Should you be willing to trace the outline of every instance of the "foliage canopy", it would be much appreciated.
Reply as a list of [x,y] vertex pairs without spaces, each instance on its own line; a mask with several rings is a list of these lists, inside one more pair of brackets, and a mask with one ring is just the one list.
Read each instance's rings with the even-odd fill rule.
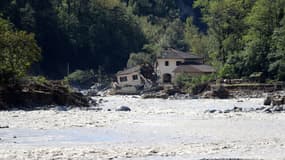
[[40,49],[37,45],[34,34],[30,34],[24,31],[22,31],[14,30],[12,26],[9,22],[5,20],[0,18],[0,71],[1,79],[3,78],[7,78],[11,76],[19,77],[25,75],[25,74],[33,63],[39,61],[40,58],[40,54],[41,50]]

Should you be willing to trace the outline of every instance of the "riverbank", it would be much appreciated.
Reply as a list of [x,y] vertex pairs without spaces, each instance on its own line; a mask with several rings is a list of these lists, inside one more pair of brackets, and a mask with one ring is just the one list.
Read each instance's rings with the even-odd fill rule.
[[74,91],[67,82],[61,81],[55,81],[47,80],[43,78],[31,77],[28,77],[16,80],[13,82],[5,84],[0,84],[0,110],[13,110],[17,109],[28,110],[51,109],[57,106],[64,106],[64,108],[83,107],[89,107],[96,106],[96,101],[92,99],[88,96],[86,96],[79,92]]
[[[23,111],[0,112],[0,126],[9,126],[0,130],[0,159],[121,159],[184,159],[225,158],[270,159],[283,159],[285,156],[284,152],[285,146],[284,126],[285,120],[285,112],[271,114],[262,112],[246,112],[212,113],[204,112],[210,109],[223,110],[231,109],[235,107],[250,108],[257,108],[263,106],[263,99],[236,99],[216,100],[212,99],[182,100],[142,99],[137,96],[111,96],[102,98],[101,111],[73,109],[66,111],[52,110],[27,112]],[[131,112],[118,112],[114,110],[118,107],[123,105],[131,107]]]

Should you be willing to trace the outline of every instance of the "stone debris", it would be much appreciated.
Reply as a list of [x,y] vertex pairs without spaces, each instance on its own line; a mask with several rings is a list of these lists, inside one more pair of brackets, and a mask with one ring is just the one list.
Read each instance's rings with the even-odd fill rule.
[[269,105],[274,106],[276,106],[285,105],[285,93],[281,92],[277,93],[279,92],[275,93],[272,95],[268,95],[264,101],[264,105],[269,106]]
[[129,107],[125,106],[121,106],[117,108],[116,111],[126,112],[130,112],[131,110]]
[[9,128],[9,126],[0,126],[0,129],[5,129]]
[[285,113],[285,105],[280,105],[282,106],[274,106],[264,107],[264,106],[256,108],[247,108],[235,107],[232,109],[227,109],[223,111],[221,110],[215,109],[207,110],[203,113],[211,113],[209,114],[218,113],[232,113],[245,112],[243,113],[250,112],[267,113]]

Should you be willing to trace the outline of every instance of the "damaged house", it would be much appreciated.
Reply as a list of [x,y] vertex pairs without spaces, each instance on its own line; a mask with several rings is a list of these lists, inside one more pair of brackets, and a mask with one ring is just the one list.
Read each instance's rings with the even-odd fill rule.
[[[213,67],[204,63],[204,58],[200,56],[190,53],[180,51],[173,49],[169,49],[162,52],[161,56],[157,57],[156,63],[154,65],[155,70],[154,71],[158,77],[157,83],[161,85],[170,84],[174,84],[176,77],[180,74],[188,74],[192,76],[196,76],[210,74],[217,72]],[[135,86],[144,85],[147,80],[141,73],[141,66],[137,66],[135,67],[126,69],[117,73],[117,81],[119,86]]]
[[[134,66],[136,67],[129,68],[122,71],[119,71],[116,75],[117,79],[117,83],[115,83],[113,84],[116,89],[116,94],[137,94],[143,89],[148,89],[152,87],[152,81],[149,79],[145,78],[145,76],[144,75],[150,71],[148,67],[146,66]],[[149,70],[147,71],[144,70]]]
[[116,74],[117,78],[117,83],[118,81],[119,86],[133,86],[142,85],[142,79],[141,70],[141,66],[137,66],[135,67],[129,68],[122,71],[120,71]]

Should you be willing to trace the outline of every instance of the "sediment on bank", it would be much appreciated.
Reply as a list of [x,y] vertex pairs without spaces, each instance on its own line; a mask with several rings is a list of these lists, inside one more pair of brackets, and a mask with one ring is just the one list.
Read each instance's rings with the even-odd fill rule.
[[33,109],[37,107],[45,107],[55,105],[63,106],[80,107],[88,107],[96,104],[96,102],[90,98],[78,92],[73,91],[67,84],[62,81],[49,81],[39,82],[31,80],[20,80],[16,82],[9,84],[4,84],[0,85],[0,110],[8,110],[13,108],[22,109]]

